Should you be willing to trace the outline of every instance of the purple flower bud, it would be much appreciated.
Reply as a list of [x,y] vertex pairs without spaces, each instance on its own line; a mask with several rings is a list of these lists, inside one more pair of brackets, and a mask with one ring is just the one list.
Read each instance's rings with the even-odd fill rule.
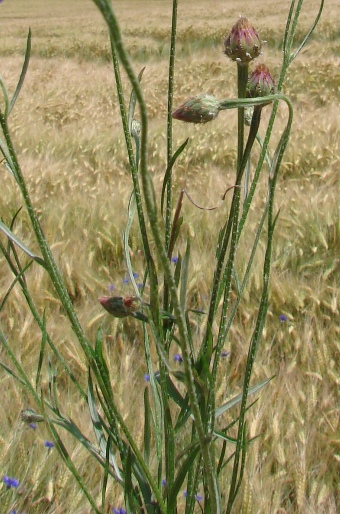
[[246,17],[240,17],[233,27],[230,33],[225,40],[224,44],[225,48],[225,54],[234,61],[241,63],[247,63],[259,56],[261,52],[262,42],[259,36],[252,25],[251,25]]
[[49,449],[53,448],[55,446],[53,442],[47,441],[45,441],[44,444],[45,447]]
[[265,96],[270,95],[275,93],[275,85],[274,81],[271,76],[269,70],[265,64],[258,64],[249,77],[248,82],[248,96],[253,98]]
[[207,94],[203,94],[192,98],[179,107],[179,108],[172,113],[172,117],[178,120],[191,123],[205,123],[211,121],[216,118],[219,112],[219,102],[212,96]]
[[174,357],[174,361],[180,363],[184,362],[183,361],[182,355],[180,354],[175,354]]
[[[111,314],[115,317],[124,318],[128,316],[133,315],[137,312],[141,302],[139,298],[134,296],[119,297],[117,296],[104,296],[97,299],[105,309]],[[140,317],[143,316],[140,312]]]

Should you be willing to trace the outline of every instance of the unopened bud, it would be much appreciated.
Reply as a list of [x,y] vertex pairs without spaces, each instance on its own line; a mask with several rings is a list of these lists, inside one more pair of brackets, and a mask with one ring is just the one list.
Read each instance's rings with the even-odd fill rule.
[[219,102],[211,95],[206,94],[204,95],[200,95],[190,99],[182,105],[176,110],[172,113],[172,117],[178,120],[191,123],[205,123],[211,121],[216,118],[219,112]]
[[240,17],[225,40],[224,44],[225,48],[225,54],[231,59],[240,63],[247,63],[259,56],[261,52],[262,42],[259,36],[252,25],[251,25],[246,17]]
[[141,126],[139,121],[135,119],[133,119],[131,125],[131,134],[134,136],[139,137],[141,130]]
[[34,409],[30,408],[29,408],[22,410],[20,416],[22,421],[26,423],[33,423],[40,422],[44,421],[44,417],[37,413]]
[[273,79],[270,74],[269,70],[265,64],[258,64],[249,77],[248,82],[248,96],[252,98],[265,96],[270,95],[275,93],[275,84]]
[[244,121],[245,125],[250,126],[251,124],[252,119],[254,111],[254,107],[252,106],[248,106],[250,107],[246,107],[244,111]]

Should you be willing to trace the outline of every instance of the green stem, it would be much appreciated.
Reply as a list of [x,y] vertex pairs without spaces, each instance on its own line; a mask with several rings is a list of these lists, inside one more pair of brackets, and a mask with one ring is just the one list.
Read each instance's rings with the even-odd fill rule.
[[[207,320],[207,326],[200,352],[205,353],[207,348],[208,342],[211,335],[211,329],[217,305],[218,292],[220,287],[221,277],[225,255],[229,241],[232,225],[232,218],[230,215],[224,231],[217,257],[217,262],[214,274],[212,288],[210,305]],[[291,104],[288,98],[280,93],[259,98],[249,99],[225,99],[219,102],[219,109],[222,111],[237,108],[240,106],[260,106],[271,102],[275,102],[273,109],[277,110],[276,101],[282,99],[288,104]],[[258,164],[257,170],[259,174],[269,142],[275,118],[272,113],[270,130],[268,128],[264,142],[261,157],[261,166]],[[230,212],[231,214],[235,206],[237,199],[237,189],[235,187]],[[248,210],[250,206],[252,187],[251,189],[246,204],[248,203]],[[244,225],[246,216],[244,212],[239,226]],[[242,168],[240,173],[243,173]]]
[[226,514],[230,514],[236,497],[239,472],[240,457],[243,449],[243,445],[245,438],[245,415],[247,407],[247,400],[251,376],[259,342],[261,337],[268,307],[269,285],[273,237],[274,230],[277,218],[273,214],[275,190],[278,175],[284,152],[288,143],[293,117],[293,108],[290,101],[286,99],[289,110],[289,117],[286,128],[280,140],[273,170],[269,179],[268,219],[268,228],[267,245],[264,262],[263,271],[263,285],[261,299],[256,324],[251,340],[248,354],[243,387],[238,429],[237,442],[234,460],[233,471]]
[[[238,95],[238,98],[246,98],[247,87],[249,64],[247,63],[239,63],[237,66]],[[243,156],[244,140],[244,107],[240,107],[238,110],[238,143],[237,166],[237,171],[239,170],[242,160]]]
[[133,188],[136,204],[141,234],[145,253],[146,262],[152,261],[150,251],[145,222],[140,188],[138,178],[139,147],[139,143],[136,147],[136,157],[134,154],[132,145],[131,134],[129,128],[128,117],[123,92],[123,88],[119,68],[119,64],[113,40],[111,35],[111,48],[113,65],[117,90],[118,99],[120,108],[120,112],[126,144],[127,151],[133,184]]
[[[172,157],[172,120],[173,100],[174,80],[175,58],[176,42],[177,20],[177,10],[178,0],[173,0],[172,21],[171,36],[170,47],[169,68],[168,91],[167,120],[167,167],[169,167]],[[171,228],[172,191],[172,176],[170,175],[167,185],[166,205],[165,234],[166,248],[168,248],[170,240]],[[167,305],[164,305],[164,309],[167,310]]]
[[[93,0],[102,13],[107,24],[118,55],[133,88],[140,108],[141,126],[141,160],[140,165],[142,184],[146,208],[155,245],[161,266],[164,271],[165,279],[169,286],[170,297],[174,306],[174,310],[179,332],[186,378],[186,385],[200,443],[205,471],[206,480],[209,492],[211,508],[211,512],[219,514],[220,510],[218,489],[210,450],[211,441],[206,438],[196,393],[193,370],[191,361],[190,346],[184,314],[181,309],[176,286],[166,251],[163,245],[163,239],[158,218],[155,195],[152,180],[147,168],[148,150],[148,120],[145,103],[139,82],[132,69],[128,56],[122,43],[120,30],[115,16],[109,3],[105,0]],[[157,488],[154,492],[160,507],[164,508],[164,503]],[[151,290],[152,285],[154,269],[150,274]]]
[[[227,313],[229,305],[232,276],[234,265],[236,250],[239,239],[239,234],[238,217],[240,204],[241,190],[241,186],[235,189],[235,204],[231,213],[233,221],[232,229],[230,250],[225,270],[222,281],[225,285],[224,293],[224,297],[220,319],[220,323],[212,374],[213,391],[214,390],[217,377],[217,373],[221,350],[224,343],[225,329],[227,322]],[[237,185],[240,186],[245,169],[259,128],[262,108],[261,106],[257,106],[254,111],[248,139],[241,164],[240,165],[239,174],[237,178]],[[214,404],[212,407],[212,414],[214,411]],[[212,422],[215,420],[213,415]]]

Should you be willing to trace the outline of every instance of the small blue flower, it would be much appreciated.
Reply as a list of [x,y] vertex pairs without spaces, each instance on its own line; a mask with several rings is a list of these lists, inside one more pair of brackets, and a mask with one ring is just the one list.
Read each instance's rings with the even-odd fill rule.
[[161,483],[164,488],[166,485],[166,480],[164,479],[162,479]]
[[3,478],[3,481],[7,488],[16,488],[19,486],[19,482],[17,479],[9,477],[10,476],[5,475]]
[[53,448],[55,446],[53,442],[49,441],[45,441],[44,444],[45,447],[49,449]]
[[180,363],[184,362],[183,361],[183,359],[181,355],[181,354],[175,354],[174,357],[174,361]]
[[139,274],[135,272],[133,272],[133,276],[135,279],[139,277]]
[[121,507],[117,509],[115,508],[113,508],[113,514],[126,514],[126,510]]
[[187,490],[184,490],[183,493],[183,495],[186,499],[187,495]]
[[111,293],[114,291],[115,287],[113,283],[110,283],[108,287],[108,291]]
[[221,353],[221,357],[226,357],[231,353],[228,351],[222,351]]
[[282,314],[279,315],[279,319],[282,323],[283,322],[287,321],[287,316]]
[[130,279],[127,277],[126,277],[122,280],[123,284],[125,284],[129,283]]
[[176,264],[178,261],[178,256],[174,256],[171,258],[171,262]]
[[32,423],[29,424],[29,427],[34,430],[36,430],[37,426],[36,424],[32,422]]
[[148,374],[144,374],[144,379],[146,382],[150,382],[150,375]]
[[198,502],[202,501],[203,497],[202,495],[197,494],[195,497],[196,501]]
[[140,290],[143,286],[143,283],[137,283],[137,286]]

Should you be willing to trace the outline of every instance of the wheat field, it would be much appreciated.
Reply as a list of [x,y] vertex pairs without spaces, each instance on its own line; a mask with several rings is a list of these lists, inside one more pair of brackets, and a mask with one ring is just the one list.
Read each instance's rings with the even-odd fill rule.
[[[340,144],[340,6],[336,0],[329,0],[314,35],[290,68],[283,92],[293,100],[295,111],[292,134],[281,171],[276,200],[280,214],[277,226],[269,312],[253,375],[254,384],[275,375],[247,416],[250,437],[261,434],[249,448],[245,477],[234,512],[253,514],[336,514],[340,508],[340,429],[339,406],[340,319],[339,312],[340,268],[340,190],[339,186]],[[137,438],[143,417],[140,395],[145,386],[141,328],[138,323],[108,317],[96,299],[113,288],[116,293],[130,293],[121,235],[127,220],[127,207],[132,185],[128,167],[111,62],[106,26],[90,0],[5,0],[0,5],[0,73],[12,94],[21,71],[28,29],[32,30],[32,55],[25,83],[9,122],[22,168],[44,231],[59,264],[78,315],[90,340],[101,325],[105,335],[106,355],[115,383],[116,399]],[[174,95],[174,106],[199,93],[211,93],[219,99],[236,96],[235,66],[223,55],[223,40],[240,14],[247,16],[267,43],[260,60],[266,63],[274,77],[278,76],[282,55],[281,45],[289,1],[276,2],[180,0]],[[89,505],[55,450],[46,452],[47,429],[41,424],[35,431],[25,428],[18,417],[22,408],[33,406],[25,390],[0,368],[2,399],[0,406],[0,474],[24,480],[25,503],[20,513],[91,513]],[[159,193],[166,167],[166,127],[167,75],[172,2],[168,0],[124,0],[113,2],[136,73],[145,67],[142,85],[150,116],[149,165]],[[174,121],[174,149],[189,137],[189,146],[176,165],[174,176],[175,197],[184,187],[199,205],[216,205],[227,187],[233,183],[236,156],[237,112],[227,111],[211,124],[199,127]],[[192,307],[205,309],[213,274],[213,251],[227,208],[223,205],[213,212],[197,210],[187,201],[184,206],[184,232],[175,251],[183,252],[188,234],[192,241],[188,302]],[[221,403],[240,391],[249,338],[253,328],[261,285],[261,269],[258,265],[246,292],[245,300],[225,346],[231,353],[220,371],[219,396]],[[86,385],[88,367],[43,268],[33,265],[26,276],[39,309],[46,312],[48,331],[78,378]],[[17,285],[0,313],[2,330],[34,382],[41,337]],[[90,417],[62,370],[58,369],[59,404],[92,441]],[[60,432],[75,464],[99,502],[102,472],[92,459],[68,435]],[[5,165],[0,162],[1,182],[0,217],[8,224],[23,202]],[[131,233],[131,257],[135,272],[141,274],[145,266],[136,222]],[[38,251],[24,209],[17,217],[14,230],[32,250]],[[302,38],[317,13],[318,1],[305,0],[298,36]],[[2,256],[0,260],[0,298],[4,297],[14,278]],[[123,504],[123,492],[114,484],[109,484],[107,510]],[[263,205],[266,185],[265,175],[252,210],[253,229],[258,218],[256,207]],[[287,112],[281,107],[277,121],[277,135],[282,130]],[[0,361],[11,364],[0,346]],[[48,390],[46,369],[42,388]],[[241,271],[246,264],[246,259],[238,263]]]

